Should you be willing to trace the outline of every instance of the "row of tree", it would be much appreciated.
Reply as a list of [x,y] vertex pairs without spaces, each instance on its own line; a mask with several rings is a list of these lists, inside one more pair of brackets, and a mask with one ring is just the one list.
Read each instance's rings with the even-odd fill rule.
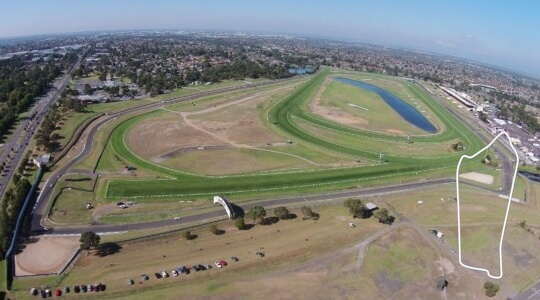
[[[3,198],[0,202],[0,259],[4,259],[6,252],[10,245],[13,235],[17,219],[25,199],[31,187],[31,183],[19,174],[15,174],[13,177],[14,186],[6,191]],[[31,219],[28,215],[24,221],[21,233],[23,235],[29,234],[30,230]]]
[[36,140],[37,146],[42,147],[48,152],[52,152],[58,150],[60,146],[59,139],[61,138],[59,134],[54,131],[60,126],[60,122],[62,118],[61,114],[57,111],[58,105],[50,109],[48,113],[45,117],[40,127],[35,136]]
[[359,199],[348,198],[350,199],[345,200],[343,205],[347,208],[352,217],[365,219],[369,218],[373,216],[378,219],[380,223],[387,224],[392,224],[394,220],[394,217],[390,215],[388,210],[386,208],[382,208],[378,209],[373,212],[367,208],[363,202]]
[[51,59],[46,62],[42,60],[32,62],[29,57],[21,56],[16,56],[12,58],[4,60],[0,60],[0,141],[7,132],[16,121],[19,114],[25,111],[29,108],[36,98],[44,94],[49,88],[52,81],[61,74],[61,70],[68,66],[76,60],[77,56],[73,54],[61,56],[56,59]]

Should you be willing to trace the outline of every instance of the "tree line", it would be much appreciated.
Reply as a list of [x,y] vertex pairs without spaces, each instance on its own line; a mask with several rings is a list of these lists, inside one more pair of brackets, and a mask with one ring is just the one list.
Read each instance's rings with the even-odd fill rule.
[[76,60],[77,54],[73,53],[63,56],[54,56],[45,62],[43,59],[32,62],[30,58],[25,56],[15,56],[12,58],[4,60],[0,60],[0,140],[4,137],[16,121],[19,114],[27,110],[33,103],[36,98],[44,94],[49,88],[52,81],[61,74],[62,69],[68,66]]
[[[29,158],[28,154],[23,161],[21,167],[19,170],[20,173],[13,176],[13,186],[6,191],[3,198],[0,202],[0,260],[3,260],[12,240],[15,227],[17,220],[19,214],[25,199],[31,187],[31,183],[21,174]],[[30,215],[27,215],[24,220],[20,235],[28,235],[30,231],[31,221]]]

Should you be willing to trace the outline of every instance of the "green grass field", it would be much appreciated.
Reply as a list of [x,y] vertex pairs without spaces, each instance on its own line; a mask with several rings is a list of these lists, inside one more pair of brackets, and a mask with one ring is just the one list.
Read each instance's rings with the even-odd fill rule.
[[[320,104],[330,108],[336,108],[362,120],[366,120],[366,124],[359,125],[359,127],[372,131],[387,133],[397,132],[401,131],[404,134],[417,135],[426,133],[405,120],[380,97],[376,94],[351,85],[332,80],[321,96]],[[349,104],[357,105],[365,109],[350,106]]]
[[[145,180],[111,180],[106,191],[107,198],[167,196],[187,196],[208,195],[214,193],[241,193],[257,191],[283,190],[284,194],[292,189],[307,190],[320,185],[330,188],[341,188],[358,184],[358,182],[401,174],[410,174],[457,165],[458,158],[464,154],[471,154],[484,144],[462,124],[445,111],[439,104],[422,92],[420,88],[410,83],[403,83],[403,89],[414,95],[440,119],[446,129],[434,135],[425,135],[416,137],[412,147],[418,146],[417,152],[422,153],[422,145],[436,145],[441,142],[451,143],[458,140],[463,142],[467,150],[463,152],[449,153],[447,146],[443,147],[440,155],[436,155],[437,150],[432,150],[434,157],[409,157],[411,149],[406,146],[399,152],[385,154],[386,165],[360,166],[356,168],[343,168],[295,173],[286,172],[282,174],[227,176],[226,178],[193,176],[174,168],[168,168],[148,161],[134,154],[124,143],[124,137],[130,128],[139,122],[141,117],[135,117],[127,120],[114,129],[110,141],[115,153],[126,161],[137,166],[178,180],[180,184],[172,184],[167,181]],[[407,144],[405,138],[392,135],[365,131],[324,120],[300,108],[312,99],[328,74],[328,70],[323,70],[307,83],[297,88],[283,100],[278,102],[271,107],[268,113],[269,126],[288,139],[296,141],[304,146],[320,149],[329,153],[334,153],[359,160],[378,162],[379,154],[374,144],[369,151],[360,143],[355,148],[350,144],[345,145],[311,134],[299,126],[296,119],[343,134],[350,134],[376,144],[376,140],[381,140],[381,150],[386,149],[384,145],[390,142]]]

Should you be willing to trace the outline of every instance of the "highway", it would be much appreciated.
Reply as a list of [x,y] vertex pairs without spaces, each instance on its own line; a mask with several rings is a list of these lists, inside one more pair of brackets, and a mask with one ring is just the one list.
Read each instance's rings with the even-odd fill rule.
[[[7,166],[4,175],[0,177],[0,199],[2,198],[12,177],[16,172],[18,166],[25,152],[29,142],[33,137],[39,125],[45,117],[48,111],[60,96],[70,80],[72,72],[78,67],[85,55],[84,54],[79,57],[77,62],[73,64],[63,77],[54,83],[55,91],[50,91],[46,97],[41,98],[28,114],[32,118],[23,119],[9,141],[4,145],[5,149],[0,156],[0,163],[6,160]],[[11,157],[7,158],[9,154]]]

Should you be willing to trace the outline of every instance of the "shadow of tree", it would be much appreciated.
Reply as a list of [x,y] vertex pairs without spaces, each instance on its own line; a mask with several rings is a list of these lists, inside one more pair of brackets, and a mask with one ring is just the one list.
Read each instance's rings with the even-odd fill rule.
[[119,244],[111,242],[107,243],[104,243],[99,245],[97,251],[98,256],[103,257],[114,254],[119,252],[122,248]]

